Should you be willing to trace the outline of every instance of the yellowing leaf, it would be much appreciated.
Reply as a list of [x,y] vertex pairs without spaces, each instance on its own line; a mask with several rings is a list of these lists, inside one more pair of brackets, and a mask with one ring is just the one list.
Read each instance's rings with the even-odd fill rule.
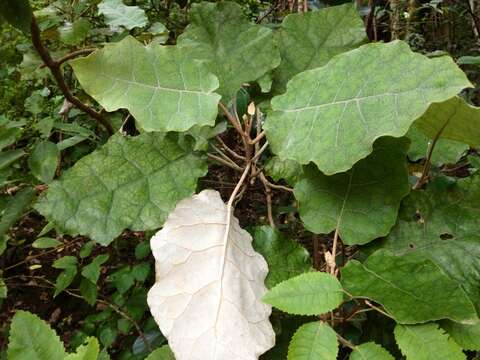
[[268,319],[272,309],[260,300],[267,290],[264,283],[268,270],[267,264],[261,255],[254,251],[251,244],[252,238],[246,231],[240,228],[238,221],[233,215],[230,206],[225,205],[217,191],[205,190],[199,194],[181,201],[169,216],[162,230],[151,239],[151,246],[156,262],[156,273],[157,281],[148,293],[148,303],[151,311],[163,334],[168,338],[169,344],[177,360],[255,360],[274,345],[275,335]]

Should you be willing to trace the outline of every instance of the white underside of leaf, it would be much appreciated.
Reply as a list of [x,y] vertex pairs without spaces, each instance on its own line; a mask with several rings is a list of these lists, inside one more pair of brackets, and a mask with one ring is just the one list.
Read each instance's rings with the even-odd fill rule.
[[177,360],[255,360],[274,345],[275,335],[269,320],[271,309],[269,305],[262,303],[261,299],[267,290],[264,283],[268,270],[267,264],[263,257],[254,251],[251,244],[252,237],[239,226],[238,220],[232,215],[232,209],[225,205],[217,191],[205,190],[199,194],[181,201],[170,215],[163,228],[151,240],[151,248],[156,261],[156,282],[148,293],[148,303],[151,311],[162,332],[167,338]]

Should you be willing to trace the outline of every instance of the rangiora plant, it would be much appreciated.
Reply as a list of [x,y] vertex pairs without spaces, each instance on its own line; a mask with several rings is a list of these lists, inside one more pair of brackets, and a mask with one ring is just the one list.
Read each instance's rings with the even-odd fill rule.
[[[249,20],[239,4],[227,1],[194,3],[188,13],[188,25],[174,43],[144,42],[130,30],[146,26],[148,20],[140,8],[111,0],[103,0],[97,7],[109,25],[131,31],[101,47],[73,52],[56,61],[44,42],[41,30],[27,0],[0,0],[1,17],[26,33],[69,104],[99,123],[108,140],[43,188],[33,208],[64,234],[85,236],[106,247],[125,231],[158,231],[150,240],[157,277],[148,294],[148,307],[169,345],[153,352],[147,359],[208,360],[239,360],[378,359],[467,359],[467,351],[480,350],[480,232],[480,181],[472,158],[478,163],[475,150],[480,144],[480,109],[470,104],[462,91],[474,86],[450,56],[431,57],[412,51],[405,41],[369,42],[357,10],[351,3],[288,16],[271,28]],[[28,312],[17,312],[11,328],[8,359],[95,359],[109,356],[93,337],[74,354],[67,354],[52,329]],[[265,221],[246,221],[236,209],[254,190],[259,183],[264,194]],[[445,176],[440,166],[452,143],[457,145],[469,175],[462,179]],[[384,341],[365,330],[362,336],[354,336],[355,330],[366,329],[374,316],[389,324],[392,341]],[[224,171],[234,183],[228,192],[214,186],[206,187],[198,180],[216,171]],[[108,113],[122,112],[139,132],[134,137],[112,122]],[[295,232],[279,221],[279,212],[289,215],[309,240],[296,241]],[[82,89],[73,93],[64,79],[65,66],[70,66]],[[97,260],[92,276],[96,284],[98,269],[108,258]],[[313,265],[305,246],[314,253]],[[32,344],[21,339],[30,336]]]

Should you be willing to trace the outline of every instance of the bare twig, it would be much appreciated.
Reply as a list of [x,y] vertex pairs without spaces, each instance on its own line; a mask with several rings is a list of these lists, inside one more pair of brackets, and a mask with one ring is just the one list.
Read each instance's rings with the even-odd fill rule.
[[263,184],[265,188],[265,192],[267,205],[267,214],[270,226],[275,229],[275,223],[273,218],[272,203],[271,186],[270,188],[269,183],[262,171],[259,175],[259,177]]
[[227,119],[230,123],[241,136],[243,141],[244,138],[244,132],[241,126],[241,125],[234,115],[232,115],[226,106],[221,102],[219,102],[219,106],[227,118]]
[[112,124],[98,112],[88,106],[82,102],[76,97],[74,96],[65,81],[61,68],[61,63],[53,59],[41,40],[41,32],[36,21],[35,17],[32,17],[31,30],[32,42],[39,55],[44,63],[50,70],[64,96],[68,101],[93,118],[106,129],[111,136],[114,132]]
[[256,20],[256,24],[258,24],[268,16],[278,7],[278,3],[277,3],[273,5],[265,12],[265,13]]
[[256,152],[254,156],[251,161],[255,163],[260,157],[265,150],[267,149],[268,145],[268,141],[258,150],[256,150]]
[[238,154],[227,145],[225,143],[221,138],[220,136],[216,136],[217,141],[218,141],[227,152],[234,157],[240,160],[245,160],[245,157],[241,155]]
[[85,49],[81,49],[68,54],[56,61],[58,65],[61,65],[70,60],[79,56],[85,55],[89,55],[90,54],[96,50],[95,48],[87,48]]
[[234,163],[229,162],[213,154],[208,153],[207,155],[209,158],[218,162],[235,170],[240,172],[244,170],[236,164]]
[[277,190],[280,190],[288,192],[293,193],[293,189],[286,186],[275,184],[271,183],[266,177],[265,179],[269,186],[270,187]]
[[6,267],[3,271],[7,271],[26,263],[34,259],[36,259],[52,253],[58,252],[63,250],[73,245],[78,242],[79,239],[75,239],[67,243],[60,245],[57,247],[53,249],[47,251],[43,251],[40,253],[35,255],[29,256],[28,256],[23,260],[10,266]]
[[336,271],[336,265],[335,267],[336,261],[336,252],[338,240],[339,224],[339,222],[338,222],[336,227],[333,240],[332,251],[332,257],[333,263],[334,265],[330,267],[330,273],[333,275],[335,275]]
[[258,134],[256,138],[252,140],[249,140],[249,144],[252,145],[256,144],[257,143],[264,138],[266,133],[264,132],[266,131],[262,131],[262,132]]
[[243,172],[241,177],[233,191],[227,204],[228,209],[233,209],[233,203],[239,191],[249,172],[251,167],[251,163],[248,163]]
[[131,322],[134,326],[140,338],[141,338],[149,352],[152,352],[153,350],[150,343],[141,329],[139,325],[130,315],[123,311],[115,305],[105,300],[99,299],[97,299],[97,302],[101,303],[109,307],[114,311],[127,320]]
[[468,10],[472,18],[474,27],[475,29],[475,36],[477,37],[477,41],[479,40],[480,32],[480,21],[479,17],[475,14],[475,10],[472,6],[472,2],[471,4],[470,0],[466,0]]
[[352,343],[347,340],[337,333],[336,332],[337,338],[341,344],[353,350],[355,347]]
[[220,149],[214,145],[212,144],[211,143],[212,148],[224,159],[229,162],[236,165],[236,163],[230,158]]
[[393,317],[378,307],[372,304],[367,300],[365,300],[365,304],[372,308],[373,309],[390,318],[393,319]]
[[[74,51],[64,56],[58,60],[55,61],[59,66],[64,64],[66,62],[79,56],[85,55],[89,55],[90,54],[96,50],[95,48],[85,48],[87,49],[82,49]],[[45,63],[40,66],[40,68],[42,68],[49,67]]]
[[445,123],[438,132],[433,140],[429,144],[427,154],[422,173],[420,177],[415,185],[413,189],[416,190],[420,189],[423,185],[427,182],[429,173],[431,166],[431,161],[433,153],[435,146],[444,130],[449,123],[451,118],[454,116],[457,110],[452,114],[452,115]]

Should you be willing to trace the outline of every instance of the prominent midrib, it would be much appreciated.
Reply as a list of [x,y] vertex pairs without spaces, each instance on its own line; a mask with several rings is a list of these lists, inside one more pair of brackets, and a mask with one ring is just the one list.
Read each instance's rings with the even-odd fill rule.
[[227,254],[229,243],[229,236],[231,225],[231,221],[233,210],[233,208],[230,203],[226,205],[227,215],[225,229],[224,237],[222,242],[223,244],[223,249],[221,262],[220,267],[218,294],[217,293],[218,298],[215,319],[214,325],[214,329],[215,337],[217,337],[217,326],[219,318],[223,295],[223,283],[224,279]]
[[158,85],[156,86],[138,82],[126,79],[116,78],[111,76],[104,73],[98,75],[105,77],[110,80],[117,82],[128,84],[128,86],[132,85],[135,86],[142,87],[156,91],[164,91],[180,93],[186,93],[206,95],[210,95],[210,93],[197,90],[179,89],[166,87]]

